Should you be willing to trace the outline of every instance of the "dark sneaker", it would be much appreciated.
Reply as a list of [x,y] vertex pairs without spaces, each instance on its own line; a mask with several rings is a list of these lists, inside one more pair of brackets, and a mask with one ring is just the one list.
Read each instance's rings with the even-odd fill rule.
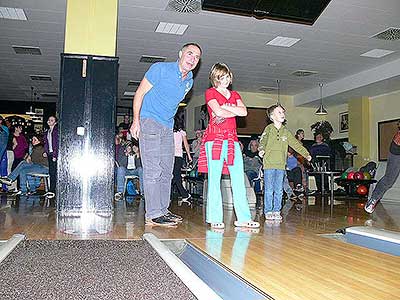
[[365,205],[365,207],[364,208],[367,213],[373,213],[376,207],[376,206],[380,200],[381,199],[376,199],[370,198]]
[[174,222],[182,222],[183,220],[183,218],[181,216],[174,214],[170,212],[168,212],[165,216],[165,217]]
[[0,183],[8,185],[11,185],[12,184],[12,180],[7,177],[0,177]]
[[161,216],[153,219],[146,219],[146,225],[159,226],[170,227],[174,227],[178,224],[176,222],[172,221],[165,216]]

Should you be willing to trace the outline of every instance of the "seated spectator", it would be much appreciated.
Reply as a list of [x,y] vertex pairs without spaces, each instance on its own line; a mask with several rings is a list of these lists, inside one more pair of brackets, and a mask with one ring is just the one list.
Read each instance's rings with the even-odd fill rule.
[[17,125],[16,127],[15,125],[13,140],[13,144],[12,148],[14,153],[14,159],[12,167],[12,171],[16,168],[18,164],[26,158],[27,151],[29,146],[24,135],[23,134],[23,129],[22,125]]
[[199,158],[200,150],[203,134],[204,133],[200,130],[196,130],[195,135],[196,133],[196,139],[193,140],[191,144],[191,150],[193,153],[193,158],[194,162],[197,162],[198,158]]
[[[314,161],[319,161],[318,157],[322,156],[329,157],[331,156],[331,150],[328,144],[324,142],[324,139],[322,134],[316,134],[315,137],[315,143],[311,146],[310,151],[311,156]],[[321,175],[317,175],[315,176],[318,192],[322,191],[321,187],[321,183],[322,179]],[[328,185],[328,176],[324,174],[324,190],[329,190]],[[329,164],[327,164],[327,167],[329,167]]]
[[[41,137],[35,134],[32,138],[32,148],[31,153],[27,156],[25,160],[21,161],[13,171],[6,177],[0,178],[0,182],[10,185],[14,181],[19,177],[20,181],[20,186],[17,194],[27,195],[32,193],[36,191],[34,191],[40,183],[40,179],[34,180],[28,173],[34,173],[49,174],[48,162],[47,158],[43,157],[43,154],[45,151],[44,147],[41,141]],[[54,197],[53,193],[50,192],[45,196]],[[28,187],[27,182],[29,182],[29,187],[30,191],[26,188]]]
[[302,171],[299,165],[299,163],[296,156],[295,157],[295,152],[290,146],[288,149],[288,153],[286,169],[287,176],[289,183],[290,187],[296,192],[303,192],[304,190],[302,186]]
[[122,147],[120,138],[117,134],[115,141],[116,145],[116,157],[117,173],[116,177],[117,185],[117,191],[115,195],[115,199],[118,200],[122,197],[124,189],[125,176],[129,175],[133,175],[138,176],[139,180],[140,188],[140,194],[143,195],[144,194],[143,181],[143,171],[140,157],[140,153],[138,143],[135,139],[133,142],[126,144],[126,147]]
[[[246,155],[245,153],[243,158],[244,164],[244,171],[247,176],[249,180],[250,184],[252,184],[254,179],[255,179],[259,176],[260,170],[262,167],[262,160],[259,156],[258,154],[258,150],[259,144],[257,140],[251,140],[248,148],[249,150]],[[255,193],[260,193],[261,191],[261,187],[260,180],[256,180],[255,182],[254,180],[254,189]]]

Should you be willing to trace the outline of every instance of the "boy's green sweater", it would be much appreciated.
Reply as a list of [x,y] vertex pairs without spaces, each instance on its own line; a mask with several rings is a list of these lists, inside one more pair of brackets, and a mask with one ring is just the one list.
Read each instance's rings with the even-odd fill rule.
[[298,153],[304,157],[306,157],[310,155],[306,148],[298,141],[286,127],[282,125],[280,129],[276,128],[273,123],[265,127],[265,129],[261,136],[259,149],[264,151],[263,161],[263,165],[264,169],[278,169],[285,170],[287,161],[288,145],[292,148]]

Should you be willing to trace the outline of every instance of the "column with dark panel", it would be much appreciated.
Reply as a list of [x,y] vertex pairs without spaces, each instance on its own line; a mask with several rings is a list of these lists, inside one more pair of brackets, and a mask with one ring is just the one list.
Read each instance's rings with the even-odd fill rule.
[[118,70],[118,59],[115,55],[116,47],[116,33],[118,1],[107,1],[102,4],[94,0],[83,1],[69,0],[67,6],[65,47],[61,59],[60,94],[58,106],[59,122],[59,151],[57,189],[57,200],[58,226],[61,231],[80,234],[91,233],[106,233],[110,228],[113,205],[114,183],[114,149],[115,113],[117,94]]

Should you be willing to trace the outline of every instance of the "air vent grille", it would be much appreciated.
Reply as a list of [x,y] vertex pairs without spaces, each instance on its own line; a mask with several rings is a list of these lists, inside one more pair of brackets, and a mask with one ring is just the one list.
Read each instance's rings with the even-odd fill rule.
[[12,47],[14,50],[16,54],[34,55],[41,55],[41,51],[39,47],[23,46],[19,46],[13,45]]
[[131,80],[128,82],[128,86],[137,87],[140,85],[140,81],[135,81]]
[[172,11],[180,13],[186,13],[197,14],[200,12],[201,8],[201,1],[199,0],[170,0],[168,3],[166,10],[168,11]]
[[297,70],[292,73],[291,74],[291,75],[299,77],[304,77],[311,76],[319,73],[317,71],[303,70]]
[[53,92],[42,92],[44,93],[40,93],[42,97],[54,98],[59,96],[58,95],[58,94]]
[[38,81],[52,81],[51,77],[47,75],[30,75],[31,80]]
[[400,28],[390,27],[383,31],[372,36],[371,38],[374,38],[384,40],[400,40]]
[[140,62],[149,63],[164,62],[166,59],[166,57],[156,56],[152,56],[142,55],[141,59],[140,57]]

